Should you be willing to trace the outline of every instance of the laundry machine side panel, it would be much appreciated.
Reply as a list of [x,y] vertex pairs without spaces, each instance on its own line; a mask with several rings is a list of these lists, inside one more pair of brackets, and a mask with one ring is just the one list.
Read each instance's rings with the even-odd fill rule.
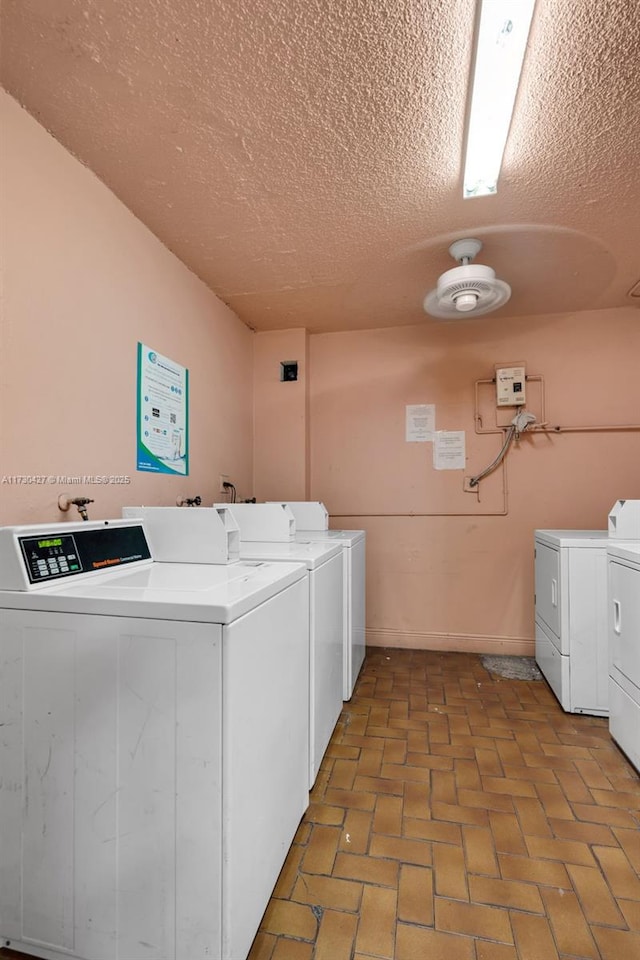
[[536,618],[543,621],[550,632],[558,638],[560,653],[569,655],[567,576],[567,549],[550,545],[536,538],[535,545],[535,612]]
[[[12,711],[6,722],[13,736],[2,741],[1,769],[11,771],[11,779],[3,777],[0,804],[0,826],[3,837],[10,838],[9,859],[0,865],[2,904],[12,905],[11,913],[2,912],[2,936],[37,949],[62,950],[80,956],[88,937],[97,958],[115,956],[114,933],[116,926],[115,862],[116,788],[115,759],[115,649],[106,650],[106,638],[84,630],[84,619],[65,614],[4,610],[0,612],[2,701]],[[100,687],[85,688],[91,663],[100,676]],[[88,731],[82,724],[90,725],[97,733],[87,751]],[[93,830],[83,829],[89,815],[94,819]],[[102,830],[113,842],[103,843]],[[95,935],[86,927],[95,924]],[[88,846],[80,843],[86,835]]]
[[311,784],[315,781],[321,762],[342,709],[343,700],[343,558],[341,550],[339,555],[331,558],[310,573],[311,619],[313,626],[312,654],[314,661],[312,672],[313,681],[312,694],[314,725],[311,748]]
[[22,938],[22,850],[23,810],[25,802],[24,749],[23,631],[19,615],[14,611],[0,610],[0,768],[2,775],[0,782],[0,835],[1,841],[0,872],[0,939],[13,941]]
[[224,628],[223,657],[223,960],[237,960],[246,957],[308,801],[309,695],[309,588],[306,576]]
[[175,681],[177,706],[175,731],[176,767],[175,787],[176,801],[176,933],[176,960],[191,957],[212,959],[222,955],[222,625],[189,623],[181,624],[182,632],[177,640]]
[[[45,957],[59,953],[96,960],[170,960],[190,954],[181,947],[197,935],[213,956],[220,952],[220,753],[219,696],[204,695],[203,687],[220,681],[221,626],[79,614],[1,610],[0,643],[2,697],[7,709],[10,736],[0,738],[3,779],[0,788],[0,831],[10,839],[8,858],[0,862],[0,934],[22,949]],[[177,845],[186,851],[188,843],[201,855],[186,877]],[[209,804],[216,827],[194,821],[194,807]],[[183,922],[178,912],[193,916],[195,902],[200,916]],[[194,894],[198,888],[207,894],[206,908]],[[185,798],[183,787],[203,796]],[[211,739],[205,750],[200,739],[206,734]],[[193,774],[199,757],[199,778]]]
[[571,664],[571,698],[573,711],[608,716],[609,690],[609,663],[607,625],[607,561],[605,548],[570,549],[568,551],[568,583],[566,593],[569,623],[569,641]]
[[568,712],[572,711],[570,677],[570,659],[568,655],[561,655],[557,640],[541,619],[536,618],[535,625],[535,656],[536,662],[564,710]]
[[638,771],[640,771],[640,701],[637,696],[632,696],[618,681],[618,677],[611,676],[610,681],[610,705],[609,728],[611,735]]
[[612,664],[640,693],[640,567],[625,564],[610,558],[608,562],[609,588],[609,632]]
[[221,805],[222,626],[213,624],[135,619],[123,622],[118,633],[118,901],[119,957],[129,960],[179,960],[183,957],[219,955],[221,947]]
[[366,648],[366,539],[363,537],[344,553],[350,570],[350,626],[351,638],[349,646],[349,661],[348,674],[345,674],[345,699],[350,699],[365,658]]

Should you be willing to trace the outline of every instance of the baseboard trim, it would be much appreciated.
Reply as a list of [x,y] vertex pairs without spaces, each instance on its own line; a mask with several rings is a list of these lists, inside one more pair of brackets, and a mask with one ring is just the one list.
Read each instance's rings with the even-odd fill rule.
[[371,629],[366,631],[366,642],[368,646],[456,652],[467,652],[479,654],[533,656],[535,652],[535,639],[504,636],[500,637],[492,636],[464,634],[451,634],[398,631],[387,629]]

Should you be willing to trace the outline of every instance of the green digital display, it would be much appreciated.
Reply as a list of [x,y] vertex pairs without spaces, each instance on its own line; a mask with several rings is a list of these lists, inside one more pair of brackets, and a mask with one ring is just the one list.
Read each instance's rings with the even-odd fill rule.
[[62,538],[51,538],[53,539],[38,540],[37,544],[39,548],[56,547],[62,545]]

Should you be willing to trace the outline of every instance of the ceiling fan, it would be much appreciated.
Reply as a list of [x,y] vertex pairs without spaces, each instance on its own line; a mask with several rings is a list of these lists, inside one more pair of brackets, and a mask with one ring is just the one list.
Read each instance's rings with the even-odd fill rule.
[[472,263],[473,258],[478,254],[482,247],[482,241],[469,238],[456,241],[449,246],[449,253],[460,265],[447,271],[439,277],[436,289],[429,292],[423,302],[424,310],[433,316],[443,319],[463,319],[488,313],[504,305],[511,297],[511,288],[507,283],[497,278],[493,269],[484,265]]

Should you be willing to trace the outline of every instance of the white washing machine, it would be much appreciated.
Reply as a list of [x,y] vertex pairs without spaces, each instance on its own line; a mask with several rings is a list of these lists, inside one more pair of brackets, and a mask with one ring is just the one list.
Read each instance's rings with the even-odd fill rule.
[[612,736],[636,768],[640,771],[640,544],[636,543],[610,544],[607,554],[609,595],[610,697],[609,729]]
[[243,560],[267,560],[271,562],[304,563],[307,570],[309,601],[309,790],[314,785],[323,757],[342,709],[343,671],[343,556],[341,546],[316,542],[247,542],[240,540],[240,555]]
[[[313,786],[323,757],[342,708],[343,697],[343,550],[339,544],[316,542],[298,542],[295,538],[295,520],[288,507],[274,504],[213,504],[216,508],[229,510],[240,529],[240,557],[245,559],[304,563],[307,569],[310,613],[309,628],[310,645],[309,702],[309,788]],[[260,534],[265,540],[258,540]]]
[[365,531],[355,530],[341,530],[311,531],[301,530],[296,533],[296,540],[300,542],[313,542],[339,545],[343,550],[343,687],[342,696],[344,701],[350,700],[353,694],[356,682],[364,661],[366,649],[365,628],[365,570],[366,536]]
[[343,701],[351,700],[357,679],[364,661],[366,649],[366,601],[365,597],[366,577],[366,533],[362,530],[328,530],[329,515],[324,504],[318,501],[281,502],[292,512],[296,522],[296,539],[300,541],[315,541],[336,543],[342,547],[344,562],[343,659]]
[[565,711],[607,716],[609,711],[609,661],[607,631],[607,549],[609,542],[607,531],[553,530],[535,530],[535,654],[537,663]]
[[219,566],[152,562],[142,524],[130,520],[0,528],[0,830],[3,850],[0,866],[1,944],[51,960],[70,957],[97,960],[243,960],[248,951],[308,799],[308,646],[300,641],[308,627],[308,581],[304,565],[247,561]]

